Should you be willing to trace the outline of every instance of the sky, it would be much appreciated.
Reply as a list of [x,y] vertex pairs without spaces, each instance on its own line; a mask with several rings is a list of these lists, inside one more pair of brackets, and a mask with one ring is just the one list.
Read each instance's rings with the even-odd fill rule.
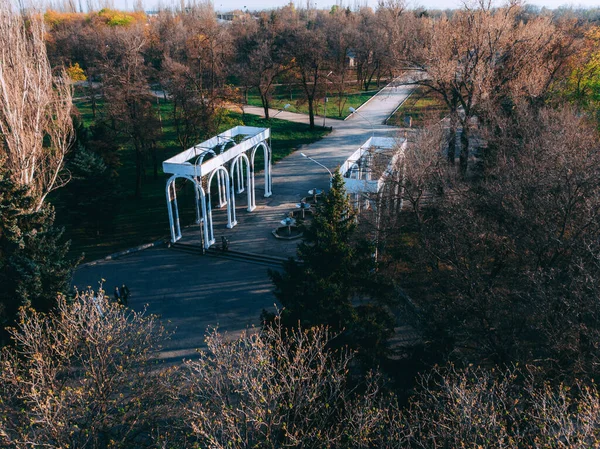
[[[276,8],[289,4],[289,0],[214,0],[214,6],[216,11],[223,12],[238,9],[258,10]],[[600,7],[600,0],[577,0],[573,1],[557,0],[528,0],[527,3],[541,7],[544,6],[553,9],[561,6],[582,7]],[[462,5],[462,0],[411,0],[408,5],[411,7],[421,6],[432,9],[438,9],[457,8]],[[329,9],[332,5],[336,4],[336,0],[292,0],[299,6],[305,7],[307,1],[311,1],[311,6],[315,6],[320,9]],[[179,0],[143,0],[145,8],[149,10],[155,8],[158,4],[167,5],[175,3],[180,4]],[[353,8],[357,2],[362,5],[366,2],[372,7],[377,7],[377,0],[337,0],[337,3],[341,2],[344,7],[349,6]],[[114,0],[116,7],[120,9],[131,9],[135,0]]]

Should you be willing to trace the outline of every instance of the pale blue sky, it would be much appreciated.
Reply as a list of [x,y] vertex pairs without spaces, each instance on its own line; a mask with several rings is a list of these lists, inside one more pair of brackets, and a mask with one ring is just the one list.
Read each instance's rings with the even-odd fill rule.
[[[234,9],[242,9],[246,7],[250,10],[257,10],[275,8],[283,6],[289,3],[289,0],[214,0],[214,6],[217,11],[228,11]],[[540,6],[545,6],[549,8],[556,8],[560,6],[585,7],[596,7],[600,6],[599,0],[578,0],[574,1],[556,0],[529,0],[527,3]],[[423,6],[429,8],[443,9],[450,8],[457,8],[462,4],[462,0],[410,0],[409,6]],[[153,9],[159,4],[165,5],[180,4],[180,0],[143,0],[146,9]],[[367,1],[370,6],[375,7],[377,4],[377,0],[337,0],[342,2],[343,6],[349,6],[353,8],[356,2],[363,4]],[[310,0],[313,6],[315,5],[320,9],[329,8],[336,3],[336,0]],[[114,0],[116,7],[123,9],[131,9],[135,0]],[[298,6],[306,7],[306,0],[293,0]]]

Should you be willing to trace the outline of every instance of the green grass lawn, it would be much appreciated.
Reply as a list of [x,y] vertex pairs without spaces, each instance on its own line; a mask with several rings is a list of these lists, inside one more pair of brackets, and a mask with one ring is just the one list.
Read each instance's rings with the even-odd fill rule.
[[[56,208],[56,224],[65,226],[65,236],[72,241],[71,254],[78,257],[84,252],[86,261],[94,260],[123,249],[154,241],[168,235],[168,220],[165,193],[167,176],[162,171],[162,164],[159,168],[158,179],[153,177],[151,159],[147,164],[147,175],[143,183],[142,198],[133,197],[135,185],[135,173],[134,150],[127,145],[123,145],[120,151],[121,166],[118,171],[121,187],[120,204],[113,217],[113,225],[110,233],[99,235],[90,232],[82,226],[65,221],[65,208],[72,207],[62,201],[59,189],[50,199]],[[272,132],[273,162],[278,161],[302,145],[318,140],[328,133],[323,128],[309,129],[308,125],[273,119],[268,122],[256,116],[229,112],[222,126],[221,131],[237,125],[264,127],[270,127]],[[160,104],[162,119],[162,137],[160,141],[159,156],[160,162],[182,151],[177,143],[175,130],[171,123],[169,115],[171,104]],[[194,221],[193,190],[182,183],[182,188],[178,195],[180,217],[182,226],[190,224]],[[76,103],[85,125],[94,123],[89,102],[84,101]],[[257,169],[260,164],[260,150],[257,154]]]
[[441,99],[434,93],[423,88],[418,87],[411,95],[393,115],[388,119],[387,124],[393,126],[398,126],[405,127],[404,118],[409,115],[412,119],[412,127],[418,128],[423,127],[428,120],[439,120],[447,114],[447,108]]
[[[349,107],[357,108],[377,93],[380,89],[376,88],[368,91],[360,91],[356,84],[349,84],[347,93],[340,99],[335,92],[328,92],[327,113],[327,117],[331,118],[342,119],[350,115]],[[308,114],[308,104],[303,98],[303,91],[300,85],[292,85],[291,87],[283,85],[279,85],[275,87],[272,99],[270,105],[271,109],[281,109],[287,104],[291,104],[287,111]],[[262,103],[260,97],[255,89],[250,89],[248,96],[248,105],[262,107]],[[317,117],[323,117],[324,106],[323,95],[316,100],[315,113]]]

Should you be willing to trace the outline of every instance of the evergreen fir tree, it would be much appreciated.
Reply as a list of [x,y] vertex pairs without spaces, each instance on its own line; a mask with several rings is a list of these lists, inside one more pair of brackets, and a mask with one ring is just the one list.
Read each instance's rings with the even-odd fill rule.
[[305,231],[303,240],[298,247],[297,256],[298,261],[291,259],[285,263],[283,272],[269,271],[275,287],[275,295],[283,306],[282,321],[286,326],[295,326],[300,322],[304,328],[323,324],[338,332],[343,332],[341,340],[354,347],[380,355],[384,352],[387,340],[393,332],[394,318],[384,303],[387,299],[389,291],[381,287],[376,274],[376,263],[373,256],[374,248],[370,242],[356,238],[356,216],[349,202],[341,175],[337,172],[333,177],[331,189],[317,205],[315,216]]
[[67,258],[69,244],[62,241],[62,230],[53,227],[54,213],[52,206],[45,205],[38,211],[33,211],[34,201],[29,195],[26,188],[16,186],[5,171],[0,171],[0,343],[6,339],[5,326],[13,324],[20,306],[32,307],[40,311],[49,311],[56,303],[57,295],[61,292],[66,292],[75,263]]

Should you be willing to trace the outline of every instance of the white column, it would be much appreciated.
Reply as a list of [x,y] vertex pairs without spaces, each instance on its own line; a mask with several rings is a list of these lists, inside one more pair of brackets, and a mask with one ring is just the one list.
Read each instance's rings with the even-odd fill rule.
[[[230,201],[229,178],[228,176],[224,176],[226,182],[225,185],[225,190],[227,209],[227,228],[232,228],[234,225],[232,220],[231,203]],[[221,170],[219,168],[219,173],[216,173],[219,175]]]
[[181,232],[179,216],[178,210],[178,206],[176,194],[176,191],[175,180],[172,184],[172,190],[174,207],[175,215],[175,224],[176,236],[176,240],[179,240],[181,237]]
[[400,194],[400,183],[399,179],[394,179],[393,183],[395,183],[393,190],[394,197],[393,204],[393,212],[398,214],[399,210],[399,205],[401,202],[401,198],[399,198]]
[[250,204],[249,211],[253,211],[256,207],[255,200],[255,190],[254,169],[254,165],[252,162],[250,169],[251,176],[250,177],[250,183],[249,188],[251,195],[251,199]]
[[171,243],[175,243],[177,239],[176,238],[175,227],[172,206],[173,208],[172,199],[171,192],[170,192],[172,180],[171,179],[167,181],[167,185],[165,190],[168,210],[169,223],[171,236]]
[[210,189],[208,189],[207,193],[208,205],[207,209],[208,228],[209,234],[207,242],[208,246],[212,245],[215,241],[214,237],[214,233],[212,215],[212,211],[210,193]]
[[211,245],[209,234],[207,215],[205,196],[203,190],[201,193],[202,213],[203,221],[202,219],[202,224],[204,239],[204,245],[205,249],[208,249]]
[[228,197],[229,191],[228,187],[229,183],[229,177],[225,174],[221,174],[221,178],[223,197],[223,202],[227,205],[229,200]]
[[228,218],[229,222],[228,224],[228,228],[231,228],[237,224],[235,206],[235,190],[233,182],[229,186],[229,178],[227,178],[228,182],[227,188],[229,193],[228,204]]
[[222,175],[220,170],[218,170],[216,174],[217,176],[218,193],[219,203],[219,208],[223,207],[226,203],[225,196],[226,196],[226,192],[224,191],[223,184]]
[[264,161],[265,169],[265,190],[264,197],[269,197],[272,195],[271,188],[271,161],[270,152],[269,148],[265,142],[264,150],[264,154],[265,162]]
[[247,162],[246,166],[246,170],[247,192],[247,211],[250,212],[254,209],[252,206],[252,201],[253,201],[252,197],[253,191],[251,177],[251,172],[250,167]]
[[200,224],[201,220],[200,209],[200,196],[198,187],[197,182],[194,182],[195,203],[196,211],[196,224]]
[[[242,173],[243,167],[243,158],[239,157],[237,160],[236,170],[237,180],[238,186],[237,193],[242,193],[244,190],[244,182]],[[232,178],[232,183],[233,181],[233,176]]]

